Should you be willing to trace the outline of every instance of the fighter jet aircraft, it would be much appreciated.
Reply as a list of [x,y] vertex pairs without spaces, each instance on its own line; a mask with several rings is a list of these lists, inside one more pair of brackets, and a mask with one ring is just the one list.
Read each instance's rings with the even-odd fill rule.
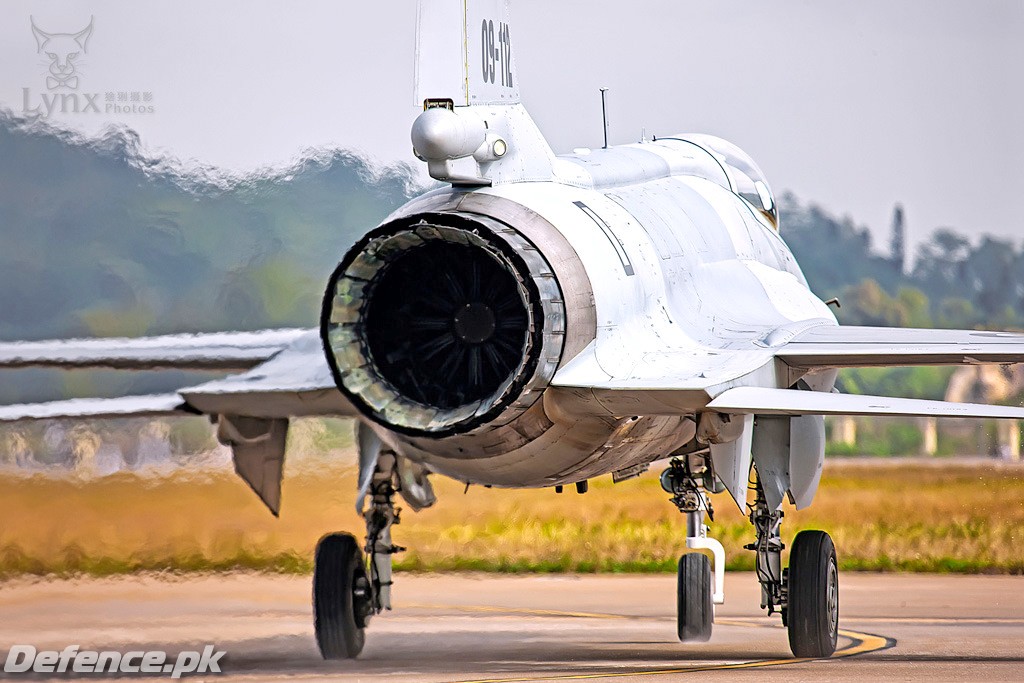
[[1023,408],[837,394],[833,387],[839,367],[1024,362],[1024,335],[997,332],[840,327],[828,305],[813,294],[782,236],[775,199],[759,167],[742,150],[714,136],[684,134],[556,156],[522,104],[508,5],[501,0],[433,0],[420,7],[417,84],[424,108],[410,131],[415,154],[442,185],[398,209],[345,253],[326,286],[320,330],[0,344],[0,367],[235,369],[244,371],[167,395],[67,401],[0,408],[0,420],[187,414],[209,414],[239,473],[276,515],[289,418],[304,416],[352,416],[358,419],[359,483],[357,506],[367,520],[365,544],[342,532],[323,536],[316,550],[313,597],[316,639],[324,658],[356,658],[372,616],[390,608],[396,493],[415,511],[435,503],[430,475],[494,487],[573,487],[582,492],[593,477],[630,478],[667,459],[661,483],[685,518],[687,548],[679,563],[678,638],[688,642],[710,638],[715,605],[723,603],[724,550],[708,533],[709,492],[728,491],[742,511],[749,509],[762,608],[782,615],[795,656],[828,657],[836,648],[839,608],[836,550],[827,532],[798,533],[784,569],[780,533],[785,499],[803,509],[814,499],[824,460],[824,414],[911,415],[1023,419]]

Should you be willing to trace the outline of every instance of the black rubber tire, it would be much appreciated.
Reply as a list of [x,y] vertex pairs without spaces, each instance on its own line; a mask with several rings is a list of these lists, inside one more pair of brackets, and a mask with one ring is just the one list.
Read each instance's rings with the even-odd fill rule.
[[318,646],[323,658],[328,660],[356,658],[360,653],[365,643],[365,615],[361,614],[355,592],[358,582],[365,586],[365,570],[361,551],[354,537],[348,534],[337,533],[324,536],[317,544],[314,567],[313,590],[314,626]]
[[829,658],[836,650],[838,631],[839,605],[839,588],[836,552],[833,542],[826,532],[815,530],[804,530],[797,535],[792,546],[788,576],[788,597],[787,622],[789,641],[794,656],[804,658]]
[[710,559],[702,553],[686,553],[680,559],[678,569],[678,584],[677,627],[678,637],[681,642],[706,642],[711,638],[713,625],[712,580]]

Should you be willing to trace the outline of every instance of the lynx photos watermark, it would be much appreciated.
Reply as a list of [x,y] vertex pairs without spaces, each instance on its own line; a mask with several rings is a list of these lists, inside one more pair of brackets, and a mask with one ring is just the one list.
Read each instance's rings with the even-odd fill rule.
[[23,113],[48,118],[55,114],[153,114],[156,110],[153,91],[139,89],[122,89],[89,92],[85,87],[87,61],[95,28],[95,21],[92,17],[86,26],[69,31],[59,31],[38,25],[34,17],[30,17],[30,25],[44,78],[39,85],[22,87]]
[[78,645],[70,645],[61,650],[38,650],[30,645],[13,645],[8,653],[3,670],[5,674],[32,673],[93,673],[97,674],[124,673],[160,674],[176,679],[185,674],[221,673],[219,660],[227,653],[215,649],[214,645],[207,645],[202,652],[192,651],[181,651],[173,659],[163,651],[130,651],[122,653],[114,651],[81,650]]

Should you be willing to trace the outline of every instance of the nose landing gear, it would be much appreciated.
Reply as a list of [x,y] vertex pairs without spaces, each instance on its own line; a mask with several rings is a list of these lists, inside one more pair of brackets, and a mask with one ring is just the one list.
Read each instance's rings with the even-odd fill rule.
[[343,659],[356,657],[363,648],[365,640],[365,628],[370,616],[374,612],[370,585],[367,577],[364,560],[355,538],[350,534],[336,533],[327,535],[320,540],[316,549],[313,587],[315,632],[318,646],[324,659]]
[[711,583],[712,579],[710,561],[706,555],[699,553],[687,553],[680,557],[678,568],[677,601],[677,632],[680,642],[707,642],[712,634],[714,618],[714,609],[712,599]]
[[715,491],[714,474],[702,454],[692,454],[683,459],[676,458],[670,461],[670,466],[661,476],[662,489],[673,495],[671,501],[687,518],[687,547],[695,550],[710,549],[714,557],[714,574],[709,558],[701,553],[687,553],[680,558],[678,569],[677,598],[677,634],[681,642],[707,642],[712,634],[714,618],[714,604],[724,604],[724,574],[725,558],[724,549],[720,542],[707,536],[707,527],[704,523],[705,514],[713,521],[713,510],[706,491]]

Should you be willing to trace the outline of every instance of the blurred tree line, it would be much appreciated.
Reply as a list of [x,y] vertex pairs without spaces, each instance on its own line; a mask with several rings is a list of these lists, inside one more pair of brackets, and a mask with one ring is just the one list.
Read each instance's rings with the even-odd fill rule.
[[955,328],[1024,328],[1024,243],[987,236],[976,243],[948,228],[940,228],[919,246],[910,264],[906,256],[902,208],[895,207],[890,247],[885,253],[873,247],[869,229],[857,226],[848,218],[839,219],[816,205],[805,205],[788,193],[781,198],[782,233],[800,263],[812,289],[824,300],[838,295],[843,306],[836,315],[843,324]]
[[[409,166],[381,167],[349,151],[329,149],[309,151],[289,167],[264,170],[241,176],[165,158],[152,158],[141,152],[138,136],[128,129],[111,129],[99,138],[89,138],[0,111],[0,339],[38,339],[83,336],[134,336],[165,333],[316,325],[324,286],[331,271],[353,242],[416,191]],[[6,372],[0,387],[0,402],[38,401],[67,396],[109,396],[165,391],[209,378],[202,373],[61,372],[33,369]]]
[[380,168],[363,158],[342,150],[312,150],[288,168],[277,168],[234,178],[212,169],[144,156],[134,131],[113,128],[100,138],[89,139],[0,111],[0,230],[5,248],[0,250],[0,339],[38,339],[73,335],[100,336],[314,325],[318,318],[321,295],[330,272],[353,241],[408,198],[413,189],[411,169],[402,166]]

